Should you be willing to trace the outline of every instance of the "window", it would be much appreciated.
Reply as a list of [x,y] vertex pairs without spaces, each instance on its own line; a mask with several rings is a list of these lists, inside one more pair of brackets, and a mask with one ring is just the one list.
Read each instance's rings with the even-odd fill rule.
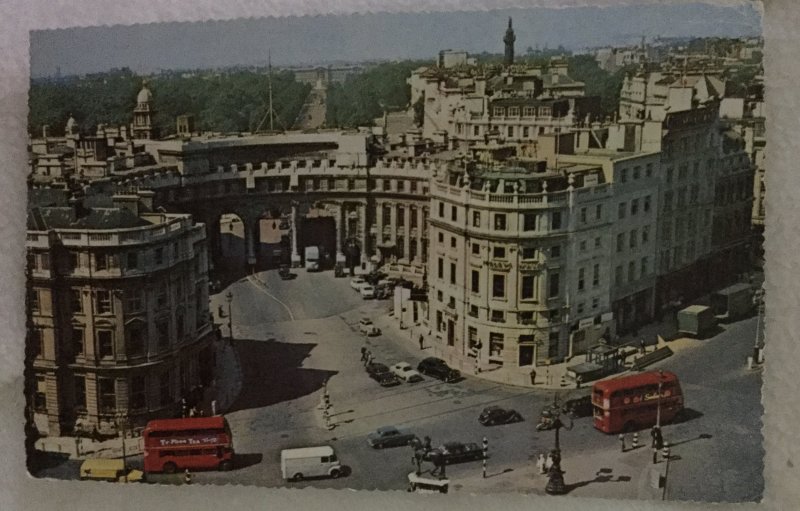
[[628,281],[631,282],[635,280],[635,264],[632,260],[628,265]]
[[143,308],[142,291],[138,289],[127,290],[126,297],[126,308],[127,312],[132,313],[140,312]]
[[561,228],[561,213],[559,212],[553,212],[551,218],[551,229],[555,230]]
[[623,278],[623,270],[621,265],[620,265],[615,268],[615,284],[619,286],[620,285],[622,284]]
[[501,117],[505,115],[505,109],[502,107],[495,106],[493,110],[493,115],[499,117]]
[[637,214],[638,212],[639,204],[639,200],[634,198],[631,202],[631,215],[633,216]]
[[475,305],[470,305],[470,308],[468,314],[472,317],[478,318],[478,307]]
[[455,206],[451,206],[451,220],[454,222],[456,222],[458,218],[458,208]]
[[415,180],[411,180],[410,183],[410,191],[413,193],[417,192],[417,181]]
[[44,338],[42,329],[38,328],[33,328],[35,329],[30,330],[31,334],[31,343],[34,348],[36,357],[44,356]]
[[169,371],[162,373],[159,377],[159,398],[161,406],[165,406],[171,403],[172,399],[171,382],[171,376]]
[[526,126],[522,128],[522,137],[525,138],[529,138],[530,134],[529,127]]
[[439,202],[439,216],[440,218],[444,218],[445,216],[445,211],[444,213],[445,208],[445,204],[443,202]]
[[592,285],[595,287],[599,286],[600,281],[599,272],[600,274],[600,269],[599,264],[594,264],[593,269],[593,276]]
[[437,265],[437,275],[439,279],[444,279],[443,275],[444,271],[443,270],[444,266],[444,262],[442,258],[438,258]]
[[532,247],[522,247],[521,250],[522,255],[522,259],[525,260],[535,259],[536,257],[536,248]]
[[512,126],[508,126],[507,129],[507,137],[509,138],[513,138],[514,136],[514,127]]
[[500,310],[492,310],[490,316],[490,321],[500,323],[504,322],[505,320],[504,312]]
[[602,204],[598,204],[595,208],[595,218],[596,220],[600,220],[602,216]]
[[550,248],[550,257],[553,258],[559,258],[560,256],[560,245],[556,245]]
[[520,111],[519,107],[509,107],[508,110],[508,116],[519,116],[520,112]]
[[626,215],[626,210],[627,206],[625,202],[622,202],[618,204],[618,219],[624,219]]
[[73,355],[78,356],[83,355],[85,350],[84,329],[81,327],[72,327],[71,332],[71,338],[73,349]]
[[646,163],[646,175],[647,177],[651,177],[653,172],[653,165],[652,163],[648,163],[647,165]]
[[641,260],[640,265],[640,273],[642,277],[646,276],[648,273],[648,258],[644,256]]
[[454,263],[450,263],[450,283],[455,285],[456,283],[456,264]]
[[156,324],[157,337],[158,347],[162,349],[169,346],[170,342],[169,327],[169,322],[166,320],[162,320]]
[[497,230],[502,231],[506,230],[506,215],[504,214],[495,214],[494,221],[494,229]]
[[577,285],[578,291],[583,291],[585,288],[585,269],[583,268],[579,268],[578,273],[578,283]]
[[437,299],[439,302],[443,302],[443,296],[444,296],[442,291],[440,290],[438,291],[437,292]]
[[439,232],[438,235],[438,239],[439,243],[444,243],[444,236],[443,232]]
[[534,299],[534,277],[531,275],[523,275],[521,285],[521,299]]
[[80,255],[78,252],[70,251],[69,254],[69,267],[73,270],[74,270],[80,267]]
[[43,375],[36,375],[36,389],[34,397],[34,408],[38,411],[46,411],[47,407],[47,391],[46,393],[47,386],[46,377]]
[[74,394],[75,398],[74,401],[74,405],[75,409],[81,411],[86,410],[86,381],[84,375],[73,375],[73,382]]
[[601,239],[600,237],[596,237],[594,241],[594,245],[596,249],[602,248],[601,247]]
[[157,248],[155,251],[155,265],[159,265],[163,263],[163,248]]
[[592,300],[592,309],[594,310],[598,309],[599,305],[599,298],[595,297],[593,297]]
[[477,211],[473,211],[473,227],[480,227],[481,214]]
[[506,255],[506,251],[505,247],[504,247],[497,246],[493,247],[493,258],[498,259],[505,259]]
[[32,289],[30,293],[30,308],[32,312],[36,312],[40,311],[40,289]]
[[642,244],[646,244],[649,240],[649,234],[650,226],[648,225],[642,227],[642,231],[641,235],[642,239]]
[[456,302],[454,297],[450,296],[448,299],[448,307],[452,309],[455,309],[456,305]]
[[548,290],[548,297],[551,298],[557,297],[559,294],[560,282],[560,277],[558,273],[553,273],[549,275]]
[[98,378],[98,387],[99,407],[101,413],[114,413],[116,410],[116,402],[115,383],[113,379],[107,378]]
[[113,332],[109,330],[97,330],[98,346],[98,353],[101,358],[108,358],[113,357],[114,353],[113,340]]
[[127,328],[126,350],[127,356],[132,356],[141,355],[144,350],[144,338],[142,328],[135,326]]
[[405,225],[405,208],[402,206],[397,206],[397,219],[396,219],[398,228],[399,227],[404,227]]
[[634,229],[630,231],[629,238],[629,248],[631,249],[635,249],[637,245],[638,238],[638,234],[636,229]]
[[585,303],[583,302],[579,302],[577,305],[577,314],[579,314],[579,315],[584,313],[585,305]]
[[532,231],[536,230],[536,223],[537,215],[533,213],[525,213],[523,216],[523,231]]
[[641,167],[640,166],[636,166],[633,170],[633,179],[636,180],[640,178],[641,171]]
[[548,340],[548,358],[556,358],[559,352],[560,336],[559,332],[550,332]]
[[472,246],[472,254],[475,255],[479,255],[480,253],[480,245],[477,243],[472,243],[471,248]]
[[397,180],[397,190],[401,192],[404,192],[405,190],[405,180]]
[[667,183],[671,183],[672,182],[673,174],[673,169],[672,167],[668,167],[666,170],[666,179]]
[[620,181],[623,183],[627,182],[628,173],[628,169],[620,169]]
[[480,273],[476,270],[471,270],[471,289],[473,293],[480,293]]
[[97,253],[94,255],[95,261],[95,266],[97,271],[102,271],[108,269],[108,255],[101,253]]
[[126,265],[128,269],[137,269],[138,267],[138,253],[136,252],[129,252],[127,255],[127,263]]
[[451,237],[450,240],[450,247],[452,248],[456,248],[457,244],[457,241],[455,237]]
[[492,296],[495,298],[505,298],[505,275],[495,274],[492,279]]
[[622,252],[624,247],[624,239],[625,233],[619,233],[617,234],[616,247],[616,252]]
[[527,117],[531,117],[535,116],[535,107],[528,106],[524,106],[526,107],[523,107],[523,116]]
[[587,244],[586,240],[581,240],[579,243],[579,248],[580,252],[585,252],[587,249]]
[[664,199],[663,210],[669,213],[672,209],[673,196],[673,192],[671,191],[667,191],[664,195]]
[[587,209],[586,207],[582,207],[580,211],[580,219],[581,223],[586,223],[587,221]]
[[501,356],[504,346],[504,336],[502,333],[490,332],[489,339],[489,356]]
[[135,376],[131,378],[130,397],[130,408],[136,410],[145,408],[146,406],[145,378],[142,376]]
[[473,136],[479,136],[480,134],[480,127],[476,125],[476,126],[473,127]]
[[649,212],[651,208],[651,197],[652,196],[648,195],[644,197],[643,205],[643,209],[645,213]]
[[96,308],[98,314],[107,314],[113,312],[112,308],[112,304],[111,293],[106,290],[98,290],[96,293]]
[[165,307],[168,302],[168,288],[165,282],[158,286],[157,298],[156,301],[158,307]]

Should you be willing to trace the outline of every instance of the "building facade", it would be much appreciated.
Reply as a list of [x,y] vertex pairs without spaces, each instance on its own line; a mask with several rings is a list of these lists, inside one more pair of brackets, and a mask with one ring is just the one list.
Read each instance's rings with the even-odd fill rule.
[[82,432],[114,433],[121,427],[142,427],[150,418],[176,416],[176,403],[194,387],[209,384],[213,373],[212,330],[208,308],[208,268],[205,226],[193,223],[190,216],[150,212],[151,193],[142,195],[115,196],[113,208],[86,208],[78,202],[66,207],[34,207],[29,214],[27,246],[31,277],[32,350],[34,354],[35,394],[32,398],[36,426],[41,434],[57,436]]

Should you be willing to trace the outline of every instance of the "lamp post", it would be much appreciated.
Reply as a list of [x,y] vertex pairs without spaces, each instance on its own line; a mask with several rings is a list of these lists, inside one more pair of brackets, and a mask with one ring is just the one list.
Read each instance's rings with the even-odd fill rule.
[[560,442],[560,431],[561,427],[571,430],[573,426],[572,420],[569,418],[569,426],[565,425],[561,420],[561,416],[563,411],[556,395],[554,399],[552,410],[553,416],[553,422],[555,433],[555,446],[551,453],[552,464],[548,473],[548,481],[545,489],[546,493],[553,495],[562,495],[566,493],[566,487],[564,482],[563,473],[560,466],[561,457]]
[[756,333],[753,354],[753,364],[755,365],[759,364],[761,359],[760,352],[763,346],[760,339],[761,335],[760,323],[764,309],[764,291],[761,287],[754,295],[754,300],[757,310],[757,316]]
[[124,413],[118,412],[115,415],[115,423],[119,432],[121,436],[122,444],[122,455],[124,475],[124,480],[126,484],[128,481],[128,473],[126,447],[125,443],[126,433],[125,425],[126,417]]
[[229,339],[232,341],[234,337],[232,327],[232,307],[233,295],[231,291],[228,291],[225,296],[228,306],[228,319],[229,335]]

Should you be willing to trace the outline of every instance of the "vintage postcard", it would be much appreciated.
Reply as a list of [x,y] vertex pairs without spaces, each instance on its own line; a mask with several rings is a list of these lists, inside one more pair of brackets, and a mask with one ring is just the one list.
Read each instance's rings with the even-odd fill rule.
[[31,32],[26,292],[25,419],[27,467],[36,478],[111,482],[122,485],[245,485],[462,494],[503,493],[672,501],[755,502],[764,495],[761,387],[764,363],[765,89],[761,13],[756,4],[663,4],[254,19],[42,30]]

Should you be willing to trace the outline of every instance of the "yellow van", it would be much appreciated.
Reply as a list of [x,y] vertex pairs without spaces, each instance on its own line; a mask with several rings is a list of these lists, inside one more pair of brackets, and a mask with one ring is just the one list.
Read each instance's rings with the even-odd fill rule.
[[81,464],[80,471],[80,480],[98,480],[114,482],[141,482],[144,478],[143,471],[127,469],[122,459],[87,459]]

